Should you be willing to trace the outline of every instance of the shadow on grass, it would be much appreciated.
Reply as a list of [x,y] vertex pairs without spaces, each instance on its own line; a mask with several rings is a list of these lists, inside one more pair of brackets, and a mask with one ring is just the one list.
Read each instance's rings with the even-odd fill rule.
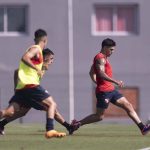
[[104,137],[102,138],[107,137],[137,137],[142,138],[140,137],[145,137],[145,136],[138,134],[120,134],[122,133],[118,134],[117,133],[115,134],[105,134],[103,133],[95,134],[81,133],[77,133],[69,136],[82,137]]

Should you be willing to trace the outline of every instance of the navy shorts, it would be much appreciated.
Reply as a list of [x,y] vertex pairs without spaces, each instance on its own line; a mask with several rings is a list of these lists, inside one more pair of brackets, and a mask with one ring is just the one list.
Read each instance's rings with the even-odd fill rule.
[[9,102],[10,103],[15,102],[19,104],[20,106],[28,108],[32,108],[31,107],[36,109],[39,110],[44,110],[45,108],[45,106],[41,103],[42,101],[50,96],[47,90],[46,90],[42,87],[39,85],[38,86],[31,88],[20,90],[16,91],[14,96],[13,96]]
[[96,93],[97,103],[97,108],[100,108],[107,109],[110,101],[112,103],[114,104],[116,103],[116,101],[122,97],[124,96],[119,92],[120,91],[114,90],[110,92],[104,92]]

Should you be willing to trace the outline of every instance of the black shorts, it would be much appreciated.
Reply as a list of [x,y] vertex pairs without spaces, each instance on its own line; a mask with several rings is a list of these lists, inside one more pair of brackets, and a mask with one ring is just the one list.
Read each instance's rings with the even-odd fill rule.
[[19,104],[19,105],[23,107],[30,108],[30,107],[34,108],[38,110],[44,110],[45,108],[45,106],[41,103],[42,101],[50,96],[47,90],[46,90],[39,85],[38,86],[31,88],[20,90],[16,91],[14,96],[13,96],[9,102],[10,103],[15,102]]
[[110,101],[112,103],[114,104],[116,103],[116,101],[122,97],[124,96],[119,92],[120,91],[114,90],[110,92],[104,92],[96,93],[97,103],[97,108],[100,108],[107,109]]

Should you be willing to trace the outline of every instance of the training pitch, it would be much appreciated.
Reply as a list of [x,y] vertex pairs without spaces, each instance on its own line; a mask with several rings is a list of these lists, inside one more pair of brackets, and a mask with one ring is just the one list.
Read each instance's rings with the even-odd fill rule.
[[[65,138],[59,139],[55,138],[51,139],[46,139],[44,136],[44,123],[43,125],[39,124],[10,124],[6,126],[6,131],[5,129],[6,135],[4,136],[0,136],[0,150],[137,150],[142,149],[148,147],[150,147],[150,132],[147,136],[142,136],[138,129],[133,125],[101,124],[93,124],[84,126],[74,133],[74,135],[70,136],[66,136]],[[56,125],[56,129],[59,131],[65,131],[65,128],[61,127],[60,125]]]

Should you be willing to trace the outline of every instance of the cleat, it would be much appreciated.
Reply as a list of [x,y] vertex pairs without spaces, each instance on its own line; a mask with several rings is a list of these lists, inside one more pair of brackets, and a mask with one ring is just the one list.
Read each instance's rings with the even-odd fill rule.
[[74,130],[73,131],[73,126],[71,124],[67,129],[69,133],[69,135],[73,134]]
[[47,138],[52,138],[54,137],[59,138],[67,136],[65,135],[67,134],[63,132],[59,132],[55,130],[49,130],[51,131],[47,131],[45,134],[46,139]]
[[70,127],[69,131],[68,129],[70,135],[72,135],[75,130],[79,130],[78,129],[81,125],[82,124],[78,121],[74,119],[71,123]]
[[141,131],[142,134],[145,135],[150,131],[150,124],[146,124],[148,125],[145,125],[143,129]]
[[5,135],[4,128],[4,126],[0,126],[0,135]]

